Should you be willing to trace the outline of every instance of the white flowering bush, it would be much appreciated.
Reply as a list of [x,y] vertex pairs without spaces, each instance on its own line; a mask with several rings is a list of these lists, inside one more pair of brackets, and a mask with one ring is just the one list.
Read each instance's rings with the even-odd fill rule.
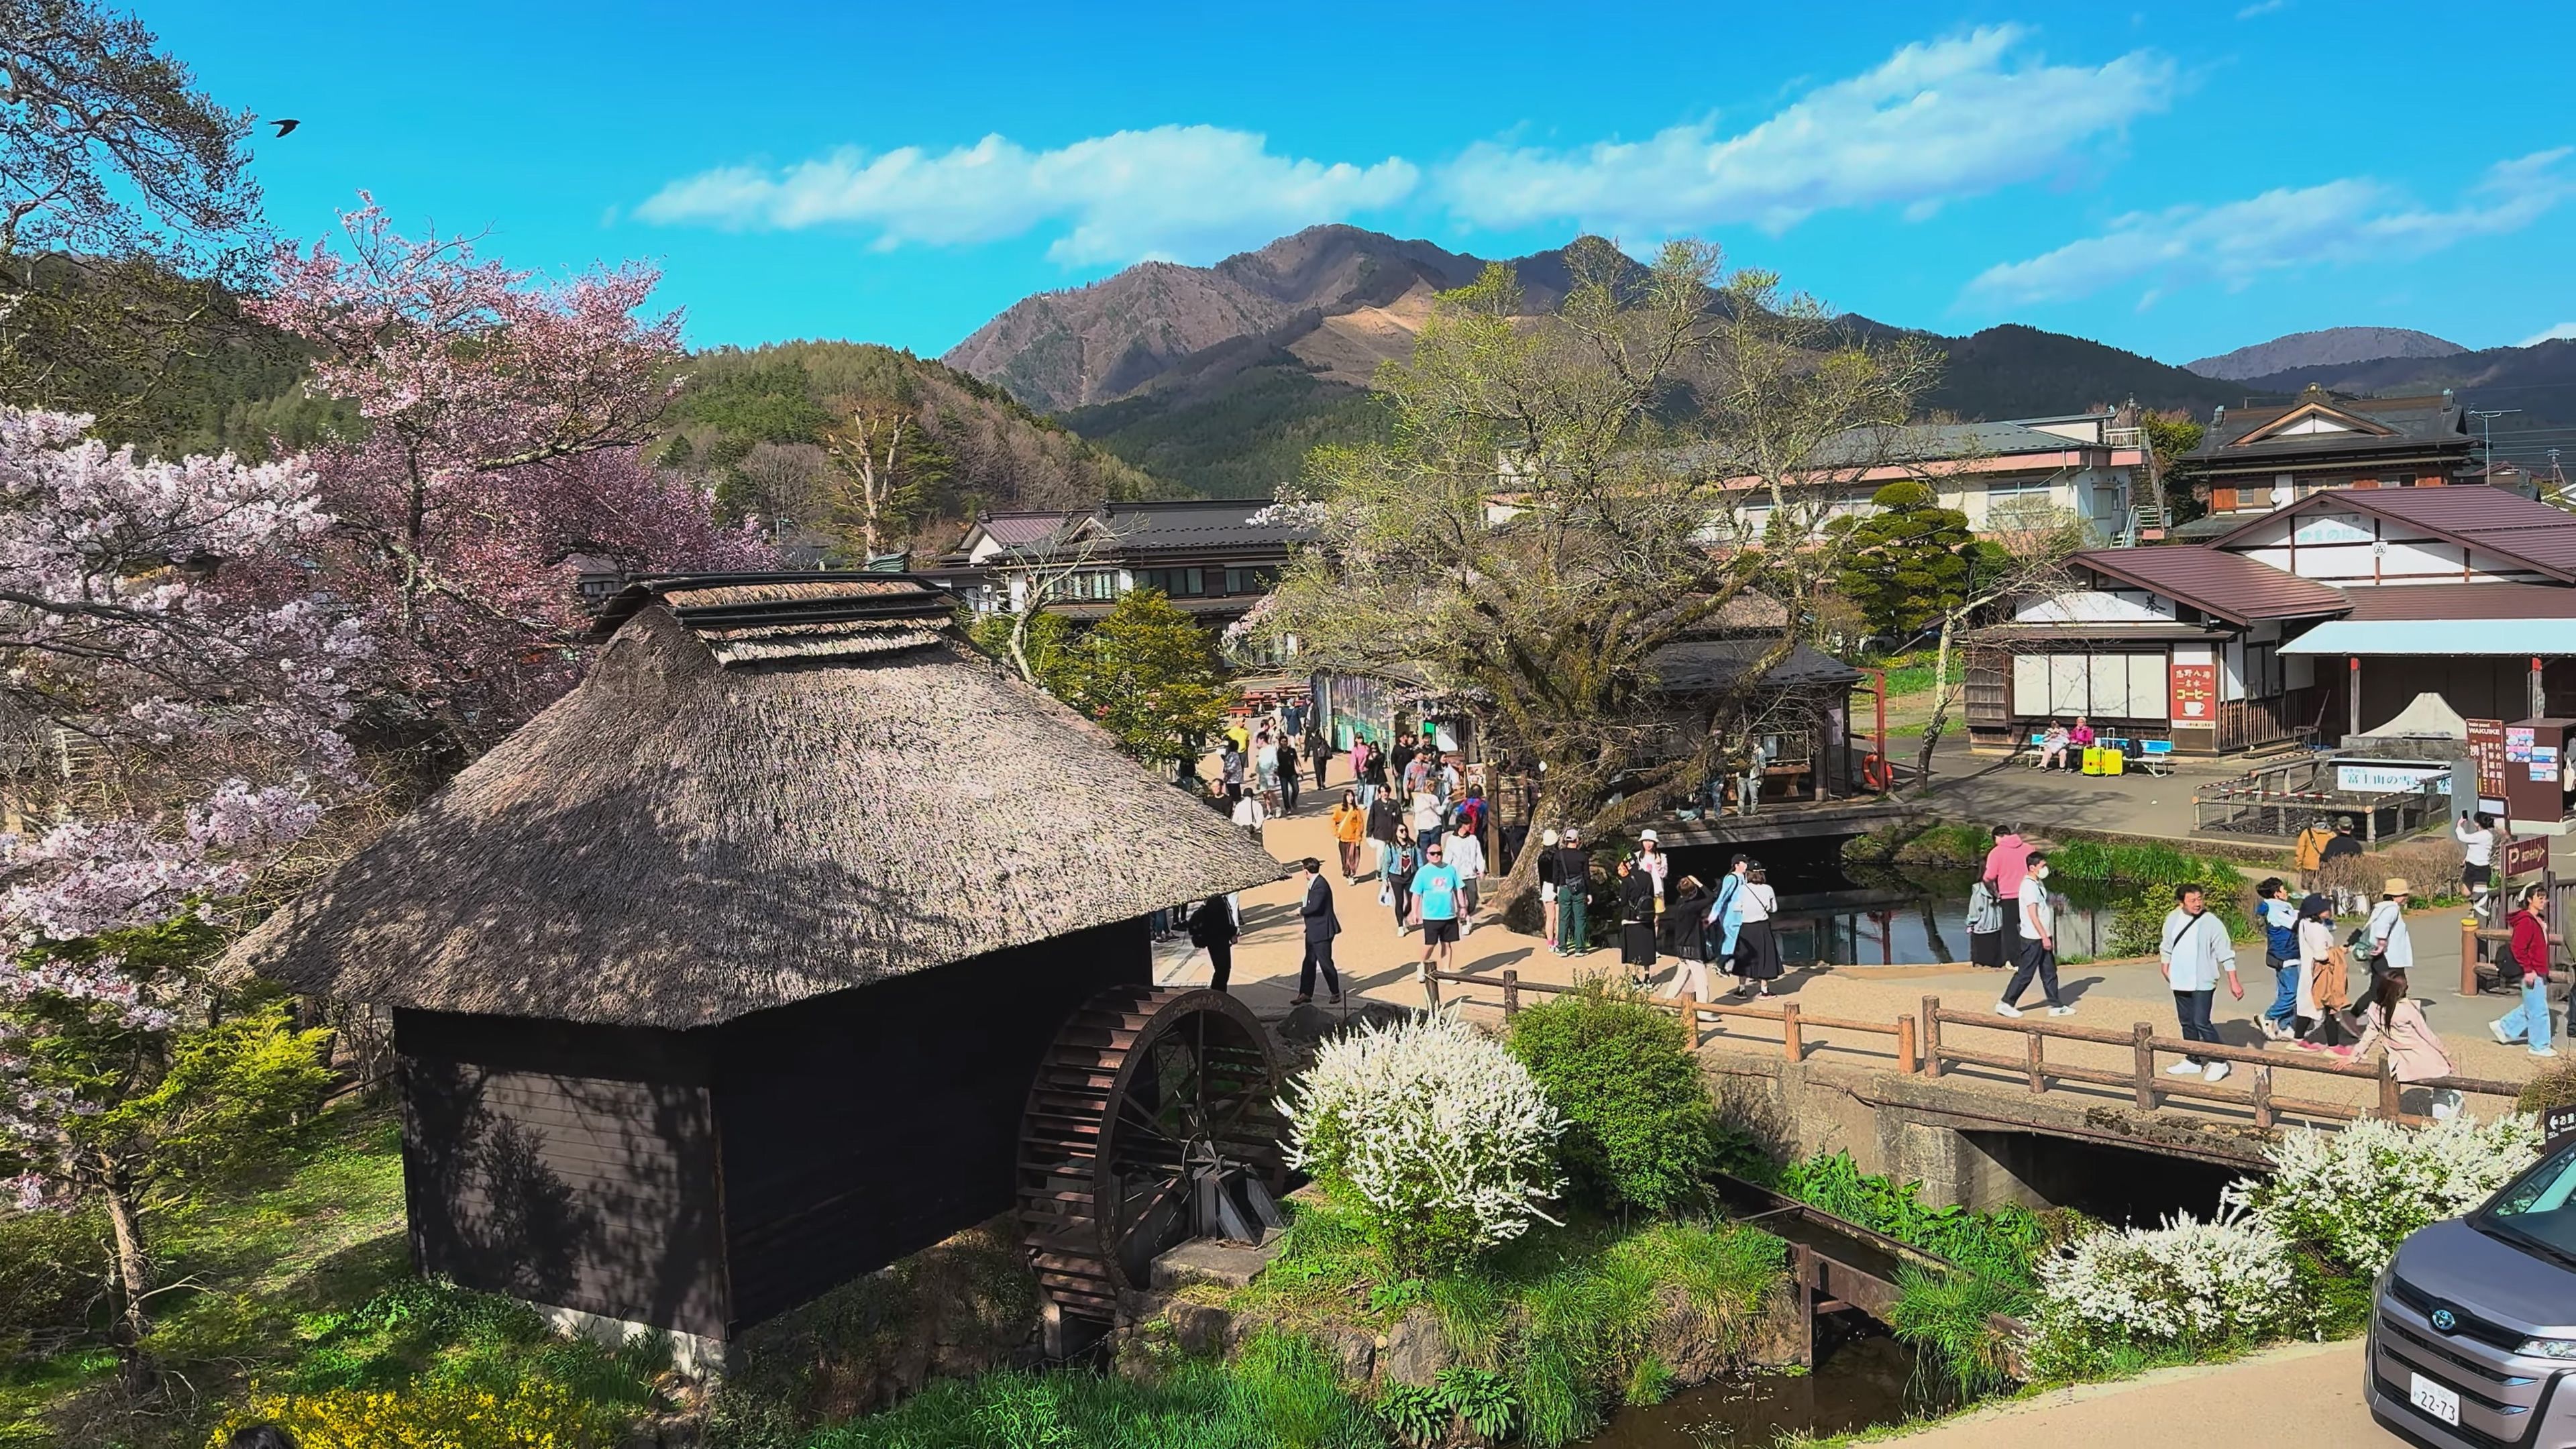
[[2337,1131],[2302,1129],[2290,1132],[2268,1152],[2275,1168],[2268,1177],[2239,1179],[2225,1190],[2224,1201],[2244,1210],[2278,1238],[2315,1247],[2339,1265],[2367,1279],[2392,1259],[2400,1242],[2423,1225],[2469,1212],[2535,1159],[2541,1142],[2533,1117],[2508,1114],[2485,1122],[2458,1115],[2414,1129],[2375,1119],[2357,1121]]
[[2181,1217],[2155,1229],[2104,1230],[2080,1238],[2040,1265],[2031,1360],[2042,1377],[2085,1376],[2161,1350],[2258,1340],[2293,1326],[2301,1318],[2288,1242],[2240,1209],[2229,1208],[2209,1223]]
[[1566,1126],[1527,1069],[1500,1044],[1444,1011],[1385,1027],[1369,1027],[1329,1043],[1281,1104],[1291,1123],[1291,1161],[1310,1173],[1345,1184],[1364,1206],[1373,1238],[1404,1268],[1415,1271],[1454,1267],[1478,1252],[1521,1235],[1564,1186],[1554,1148]]

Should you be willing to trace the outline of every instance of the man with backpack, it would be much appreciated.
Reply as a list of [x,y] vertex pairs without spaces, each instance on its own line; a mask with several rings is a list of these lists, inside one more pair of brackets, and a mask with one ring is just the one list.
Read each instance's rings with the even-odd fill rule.
[[2276,999],[2258,1019],[2258,1027],[2268,1039],[2284,1041],[2297,1039],[2294,1024],[2297,1008],[2299,957],[2296,935],[2298,909],[2281,878],[2267,878],[2257,886],[2259,918],[2266,934],[2266,963],[2276,974]]
[[1188,933],[1193,946],[1209,951],[1212,963],[1211,988],[1222,992],[1227,990],[1231,969],[1231,948],[1240,935],[1239,922],[1231,896],[1221,894],[1208,897],[1189,918]]

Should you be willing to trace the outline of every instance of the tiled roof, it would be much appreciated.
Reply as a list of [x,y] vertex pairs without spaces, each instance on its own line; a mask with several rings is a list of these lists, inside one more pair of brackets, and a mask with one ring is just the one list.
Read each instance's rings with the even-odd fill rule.
[[2253,518],[2215,541],[2218,546],[2267,521],[2302,512],[2359,511],[2406,524],[2451,541],[2481,548],[2568,582],[2576,583],[2576,514],[2486,484],[2457,484],[2432,488],[2322,490],[2282,510]]
[[1297,523],[1253,520],[1274,505],[1267,499],[1245,500],[1202,500],[1107,504],[1102,511],[1124,550],[1217,548],[1251,546],[1280,546],[1313,538],[1313,531]]
[[[2277,455],[2453,446],[2465,449],[2470,442],[2458,403],[2439,396],[2404,398],[2346,398],[2314,390],[2286,402],[2223,410],[2189,458],[2214,463]],[[2390,430],[2385,434],[2363,431],[2298,433],[2246,442],[2247,437],[2311,406]]]
[[1081,515],[1065,512],[993,514],[980,522],[984,532],[995,542],[1007,547],[1018,547],[1043,541],[1056,533],[1067,521]]
[[2338,590],[2246,557],[2200,545],[2176,544],[2147,547],[2092,550],[2076,553],[2070,562],[2113,580],[2147,590],[2231,622],[2246,624],[2262,619],[2294,619],[2343,614],[2349,603]]
[[[1280,548],[1313,538],[1313,530],[1288,521],[1253,521],[1273,504],[1267,499],[1185,500],[1106,504],[1094,509],[996,514],[978,521],[986,536],[1006,549],[1025,549],[1050,543],[1083,519],[1096,519],[1114,535],[1114,542],[1099,550],[1103,555],[1142,552]],[[950,557],[962,563],[963,553]]]
[[2576,588],[2552,584],[2451,582],[2426,584],[2351,586],[2342,590],[2353,604],[2349,618],[2358,621],[2397,621],[2412,620],[2479,621],[2576,618]]
[[[1661,689],[1674,693],[1693,693],[1726,687],[1763,656],[1777,641],[1760,639],[1687,640],[1662,647],[1653,653],[1650,663]],[[1849,686],[1863,678],[1861,672],[1803,643],[1795,645],[1784,660],[1763,678],[1765,683],[1783,687]]]

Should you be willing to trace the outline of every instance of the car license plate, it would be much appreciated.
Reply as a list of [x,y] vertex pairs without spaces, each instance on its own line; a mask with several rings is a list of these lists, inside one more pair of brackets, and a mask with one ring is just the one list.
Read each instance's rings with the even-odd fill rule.
[[2459,1422],[2459,1395],[2455,1390],[2415,1373],[2410,1381],[2410,1402],[2416,1408],[2448,1425],[2457,1426]]

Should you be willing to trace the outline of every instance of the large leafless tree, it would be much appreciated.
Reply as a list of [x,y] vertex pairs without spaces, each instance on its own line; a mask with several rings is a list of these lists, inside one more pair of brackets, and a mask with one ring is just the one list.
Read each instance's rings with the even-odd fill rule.
[[[1500,747],[1544,767],[1540,818],[1601,833],[1710,776],[1766,720],[1766,676],[1790,655],[1839,565],[1829,513],[1894,446],[1938,360],[1913,340],[1870,341],[1766,272],[1726,272],[1714,246],[1677,241],[1642,267],[1597,237],[1570,248],[1571,289],[1555,312],[1532,317],[1514,275],[1501,265],[1438,301],[1410,360],[1386,365],[1379,380],[1393,423],[1386,444],[1318,450],[1284,507],[1309,515],[1322,541],[1288,568],[1268,627],[1295,635],[1318,666],[1395,677],[1427,673],[1433,687],[1472,693],[1488,708]],[[1657,651],[1746,611],[1757,597],[1777,602],[1782,621],[1757,660],[1705,704],[1679,753],[1653,667]],[[1527,855],[1505,895],[1527,888]]]

